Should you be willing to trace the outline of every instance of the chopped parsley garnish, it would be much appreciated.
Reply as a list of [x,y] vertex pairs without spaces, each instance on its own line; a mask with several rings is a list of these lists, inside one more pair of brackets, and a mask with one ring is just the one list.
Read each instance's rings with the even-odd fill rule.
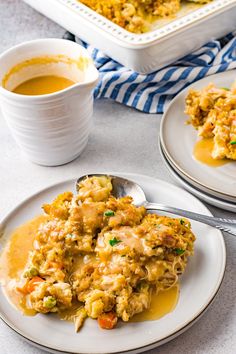
[[180,219],[180,224],[183,225],[185,224],[185,221],[182,219]]
[[186,251],[183,249],[179,248],[175,248],[174,251],[177,255],[181,255]]
[[232,141],[229,143],[232,145],[236,145],[236,140]]
[[227,91],[230,91],[230,89],[226,87],[223,87],[221,88]]
[[115,212],[111,210],[108,210],[104,212],[104,216],[114,216],[115,214]]
[[112,246],[114,246],[123,241],[119,240],[115,237],[113,239],[109,240],[109,244]]
[[75,234],[70,234],[70,233],[66,235],[66,238],[67,240],[76,241],[77,238]]

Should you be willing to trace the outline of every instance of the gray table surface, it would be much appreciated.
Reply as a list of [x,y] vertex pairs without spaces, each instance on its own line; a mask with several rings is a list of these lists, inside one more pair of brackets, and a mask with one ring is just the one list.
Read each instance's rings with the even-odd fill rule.
[[[64,179],[74,177],[92,171],[114,171],[144,174],[170,182],[175,183],[171,178],[159,155],[157,141],[161,117],[160,115],[148,115],[106,100],[95,102],[94,113],[94,126],[87,146],[81,156],[71,163],[63,166],[50,168],[42,167],[33,164],[23,158],[1,116],[0,119],[0,192],[1,198],[0,219],[10,211],[16,204],[41,188]],[[235,270],[236,260],[236,241],[233,237],[225,236],[227,251],[227,265],[224,280],[220,290],[213,304],[198,322],[190,329],[176,339],[148,353],[176,354],[180,353],[203,354],[223,353],[236,353],[236,274]],[[37,13],[21,1],[17,0],[0,0],[0,52],[14,45],[30,39],[48,37],[62,37],[64,29]],[[4,324],[0,320],[0,354],[24,353],[31,354],[42,354],[45,352],[26,343]],[[215,216],[235,216],[232,214],[210,206],[208,207]]]

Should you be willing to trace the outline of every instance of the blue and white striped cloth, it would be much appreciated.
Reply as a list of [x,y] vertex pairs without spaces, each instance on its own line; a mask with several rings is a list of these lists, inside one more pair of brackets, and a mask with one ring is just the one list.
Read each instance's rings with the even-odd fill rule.
[[[193,53],[184,57],[172,64],[151,74],[143,75],[128,69],[113,60],[97,49],[83,42],[82,43],[88,50],[95,63],[100,73],[100,81],[94,93],[96,99],[103,98],[108,98],[147,113],[162,113],[172,98],[191,83],[209,75],[236,68],[236,32],[230,34],[219,40],[215,40],[208,43]],[[80,39],[76,39],[77,42],[81,43]]]

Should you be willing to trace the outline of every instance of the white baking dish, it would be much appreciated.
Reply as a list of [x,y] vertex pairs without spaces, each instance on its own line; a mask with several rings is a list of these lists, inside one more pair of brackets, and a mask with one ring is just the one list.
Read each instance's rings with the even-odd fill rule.
[[45,1],[31,0],[23,0],[37,10],[62,26],[85,41],[100,49],[115,60],[127,67],[141,73],[150,73],[174,61],[196,49],[211,39],[220,37],[235,29],[236,29],[236,0],[215,0],[208,4],[200,7],[184,15],[180,14],[176,19],[169,21],[161,21],[158,29],[158,24],[151,30],[144,34],[134,34],[127,31],[75,0],[49,0]]

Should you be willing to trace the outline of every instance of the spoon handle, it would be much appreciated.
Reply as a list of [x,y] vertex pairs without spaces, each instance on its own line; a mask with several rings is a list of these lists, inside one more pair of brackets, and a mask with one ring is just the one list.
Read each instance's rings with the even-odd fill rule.
[[185,217],[199,222],[207,224],[218,229],[222,231],[224,231],[232,235],[236,236],[236,219],[230,219],[218,218],[204,215],[188,211],[155,203],[147,203],[145,206],[147,210],[157,210],[164,211]]

